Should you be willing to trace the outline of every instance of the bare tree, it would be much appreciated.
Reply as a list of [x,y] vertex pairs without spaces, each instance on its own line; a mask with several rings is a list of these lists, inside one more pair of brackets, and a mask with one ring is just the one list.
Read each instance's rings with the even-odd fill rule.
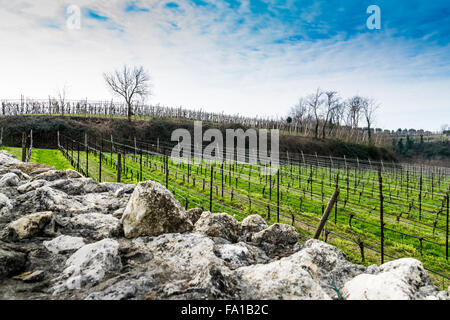
[[123,97],[127,105],[127,112],[128,120],[131,121],[131,117],[133,113],[132,108],[133,99],[137,97],[143,98],[150,94],[150,86],[149,84],[150,78],[148,74],[142,66],[130,68],[124,64],[122,70],[116,70],[112,73],[104,73],[103,75],[106,82],[110,88],[114,93]]
[[322,132],[322,136],[325,140],[326,132],[326,128],[328,124],[330,128],[332,123],[331,123],[334,111],[338,104],[339,100],[338,96],[336,91],[328,91],[323,93],[326,95],[324,115],[324,122]]
[[[65,105],[66,98],[68,91],[68,87],[65,83],[63,87],[58,89],[57,95],[58,97],[59,103],[61,106],[61,113],[64,117]],[[59,113],[59,110],[58,111]]]
[[318,88],[315,93],[307,97],[307,103],[309,108],[309,112],[314,116],[315,122],[315,128],[314,135],[317,140],[318,136],[320,119],[320,108],[323,102],[321,98],[323,92]]
[[361,113],[363,105],[363,98],[359,96],[355,96],[353,97],[348,99],[346,104],[347,112],[347,124],[353,128],[354,129],[358,128],[359,121],[361,117]]
[[372,135],[371,128],[374,123],[376,114],[376,112],[379,108],[379,104],[373,99],[366,98],[362,98],[362,108],[365,120],[366,120],[368,131],[368,141],[370,145],[372,141]]
[[304,123],[307,118],[308,110],[308,106],[306,101],[302,98],[300,98],[298,104],[292,107],[289,114],[292,118],[293,122],[297,124],[302,129],[304,125]]

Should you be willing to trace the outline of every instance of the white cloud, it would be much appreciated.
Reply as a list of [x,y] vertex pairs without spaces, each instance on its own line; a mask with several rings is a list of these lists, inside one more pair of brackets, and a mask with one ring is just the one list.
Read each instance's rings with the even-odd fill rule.
[[[81,31],[67,30],[65,26],[65,8],[70,1],[42,1],[0,2],[0,38],[2,42],[0,53],[0,98],[18,98],[22,94],[32,97],[44,98],[55,93],[56,88],[69,83],[69,98],[110,99],[111,95],[103,83],[102,73],[124,64],[143,64],[152,74],[154,95],[149,102],[172,106],[178,106],[251,115],[284,115],[300,96],[310,93],[318,86],[340,91],[343,96],[362,94],[374,97],[383,104],[378,125],[385,128],[410,127],[422,127],[426,129],[438,129],[442,118],[450,118],[448,104],[449,64],[439,65],[450,48],[431,48],[419,54],[414,43],[400,39],[390,41],[369,33],[344,41],[340,35],[328,40],[275,44],[274,41],[294,34],[271,18],[245,15],[245,24],[237,23],[249,9],[245,3],[236,11],[228,10],[223,2],[215,2],[217,9],[197,8],[187,2],[177,1],[180,5],[179,10],[171,10],[165,7],[165,1],[153,1],[143,4],[150,12],[127,14],[123,11],[126,1],[76,1],[79,6],[91,8],[100,14],[109,17],[111,21],[103,22],[83,18]],[[41,24],[44,18],[53,19],[61,24],[61,30],[47,28]],[[251,28],[263,22],[267,27],[255,31]],[[120,27],[123,32],[117,30],[111,27]]]

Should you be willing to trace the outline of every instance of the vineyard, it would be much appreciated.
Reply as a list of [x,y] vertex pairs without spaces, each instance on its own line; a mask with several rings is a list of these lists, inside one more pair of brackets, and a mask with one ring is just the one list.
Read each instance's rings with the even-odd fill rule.
[[[179,107],[169,107],[158,105],[149,105],[134,103],[132,112],[134,120],[165,119],[186,119],[221,124],[233,124],[261,129],[279,129],[282,134],[298,135],[308,137],[313,137],[315,121],[305,121],[299,124],[295,121],[288,123],[285,118],[275,117],[248,117],[240,115],[229,115],[222,113],[207,112],[201,109],[196,110]],[[127,118],[127,106],[123,103],[111,101],[61,100],[52,98],[47,100],[29,99],[22,98],[18,100],[1,100],[0,116],[37,115],[45,115],[96,118]],[[391,145],[393,140],[408,137],[412,141],[418,142],[422,138],[425,142],[438,141],[449,141],[447,136],[425,132],[396,132],[395,134],[377,129],[372,134],[375,145],[382,146]],[[332,128],[327,129],[327,136],[338,140],[363,144],[368,143],[368,131],[361,128],[350,127],[347,125],[337,125]],[[325,132],[325,125],[321,122],[319,130]]]
[[332,157],[323,157],[301,154],[281,154],[280,168],[275,175],[263,175],[269,169],[267,165],[232,162],[209,163],[205,160],[181,162],[168,156],[173,145],[156,141],[116,140],[112,136],[109,140],[86,136],[84,141],[71,139],[62,135],[58,137],[61,152],[75,169],[97,181],[119,181],[125,183],[135,183],[145,180],[157,181],[168,187],[186,209],[198,207],[215,212],[227,212],[240,219],[250,214],[259,214],[271,223],[280,222],[294,224],[305,239],[313,235],[329,199],[337,188],[340,194],[321,235],[323,240],[336,246],[345,252],[353,262],[365,264],[381,263],[393,259],[404,257],[413,257],[421,261],[431,273],[436,283],[445,288],[450,284],[450,272],[448,256],[449,199],[450,173],[448,168],[417,166],[402,164],[374,162]]

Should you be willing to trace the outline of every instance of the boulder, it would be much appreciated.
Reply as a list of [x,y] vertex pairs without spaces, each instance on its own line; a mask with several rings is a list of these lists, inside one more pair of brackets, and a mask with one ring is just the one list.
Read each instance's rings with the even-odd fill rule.
[[34,176],[31,181],[40,180],[53,181],[61,179],[67,179],[82,178],[83,176],[79,173],[75,171],[70,169],[65,169],[67,170],[52,170],[46,171]]
[[77,250],[85,245],[84,239],[80,237],[74,237],[65,235],[61,235],[49,241],[44,241],[43,244],[46,249],[53,253],[58,254],[63,254],[68,252]]
[[44,164],[40,164],[28,162],[29,163],[23,162],[19,162],[14,164],[9,167],[11,169],[17,169],[28,175],[34,175],[54,169],[56,169],[54,167]]
[[8,221],[11,216],[12,216],[11,211],[13,209],[13,205],[11,201],[7,196],[2,193],[0,193],[0,222],[2,222],[2,220]]
[[53,214],[50,210],[45,212],[40,212],[28,215],[18,219],[14,221],[8,225],[6,233],[8,238],[15,240],[21,240],[33,237],[40,234],[47,224],[51,221]]
[[0,165],[7,167],[18,164],[19,164],[23,163],[13,157],[11,154],[4,150],[0,150]]
[[23,194],[31,191],[40,188],[48,183],[46,180],[35,180],[23,184],[18,187],[17,190],[18,192]]
[[273,300],[330,300],[331,298],[321,286],[317,280],[313,278],[309,272],[302,267],[302,259],[299,257],[300,251],[290,256],[265,264],[258,264],[240,268],[234,271],[239,278],[239,283],[241,295],[240,298],[249,300],[260,299],[264,300],[268,299]]
[[0,188],[8,187],[12,187],[17,186],[19,182],[19,178],[15,173],[9,172],[0,177]]
[[253,233],[257,233],[269,227],[266,221],[259,215],[254,214],[256,215],[251,215],[247,217],[241,222],[241,226],[243,230]]
[[430,278],[420,261],[410,258],[403,258],[386,263],[380,266],[378,274],[363,274],[359,275],[345,283],[342,293],[343,298],[349,300],[404,300],[427,299],[449,299],[449,296],[438,292],[437,288],[433,286]]
[[65,265],[66,267],[60,276],[56,279],[53,288],[53,294],[57,294],[69,290],[89,288],[100,282],[108,272],[120,271],[122,266],[119,254],[119,245],[117,241],[110,239],[104,239],[104,240],[83,246],[67,259]]
[[122,217],[123,228],[125,237],[130,238],[146,235],[149,236],[155,236],[167,233],[175,233],[188,231],[192,229],[192,224],[187,215],[184,209],[170,191],[168,190],[159,183],[151,181],[140,182],[134,190],[130,198]]
[[212,213],[207,211],[202,213],[202,214],[196,223],[195,222],[194,231],[207,235],[211,237],[218,237],[223,238],[232,242],[236,242],[240,235],[240,226],[237,220],[231,216],[226,213]]
[[72,217],[61,217],[56,219],[56,223],[61,231],[66,234],[88,238],[95,240],[99,240],[112,237],[116,237],[120,235],[122,231],[120,220],[110,215],[94,212],[90,213],[78,214]]
[[298,242],[298,231],[292,226],[287,225],[279,223],[275,223],[269,227],[259,232],[254,234],[252,238],[252,241],[259,244],[264,242],[276,245],[290,245],[294,244]]
[[256,247],[250,245],[244,242],[239,242],[235,244],[230,243],[216,244],[214,248],[214,251],[217,256],[225,261],[227,266],[231,269],[236,269],[240,267],[246,266],[259,263],[262,264],[270,262],[271,260],[265,253],[264,251]]

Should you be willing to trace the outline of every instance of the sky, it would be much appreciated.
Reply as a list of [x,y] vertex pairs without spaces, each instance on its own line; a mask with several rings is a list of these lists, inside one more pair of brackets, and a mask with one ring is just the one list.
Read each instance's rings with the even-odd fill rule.
[[[385,129],[412,128],[436,131],[444,124],[450,124],[450,3],[446,0],[421,1],[361,0],[163,0],[133,1],[123,0],[0,0],[0,99],[19,99],[21,95],[37,99],[55,95],[66,85],[68,99],[110,100],[113,96],[105,84],[102,74],[125,65],[142,65],[150,73],[152,94],[147,103],[251,116],[285,117],[299,98],[314,92],[316,88],[338,91],[342,99],[359,94],[376,99],[380,105],[375,126]],[[380,8],[380,29],[369,29],[366,22],[373,12],[366,12],[371,4]]]

